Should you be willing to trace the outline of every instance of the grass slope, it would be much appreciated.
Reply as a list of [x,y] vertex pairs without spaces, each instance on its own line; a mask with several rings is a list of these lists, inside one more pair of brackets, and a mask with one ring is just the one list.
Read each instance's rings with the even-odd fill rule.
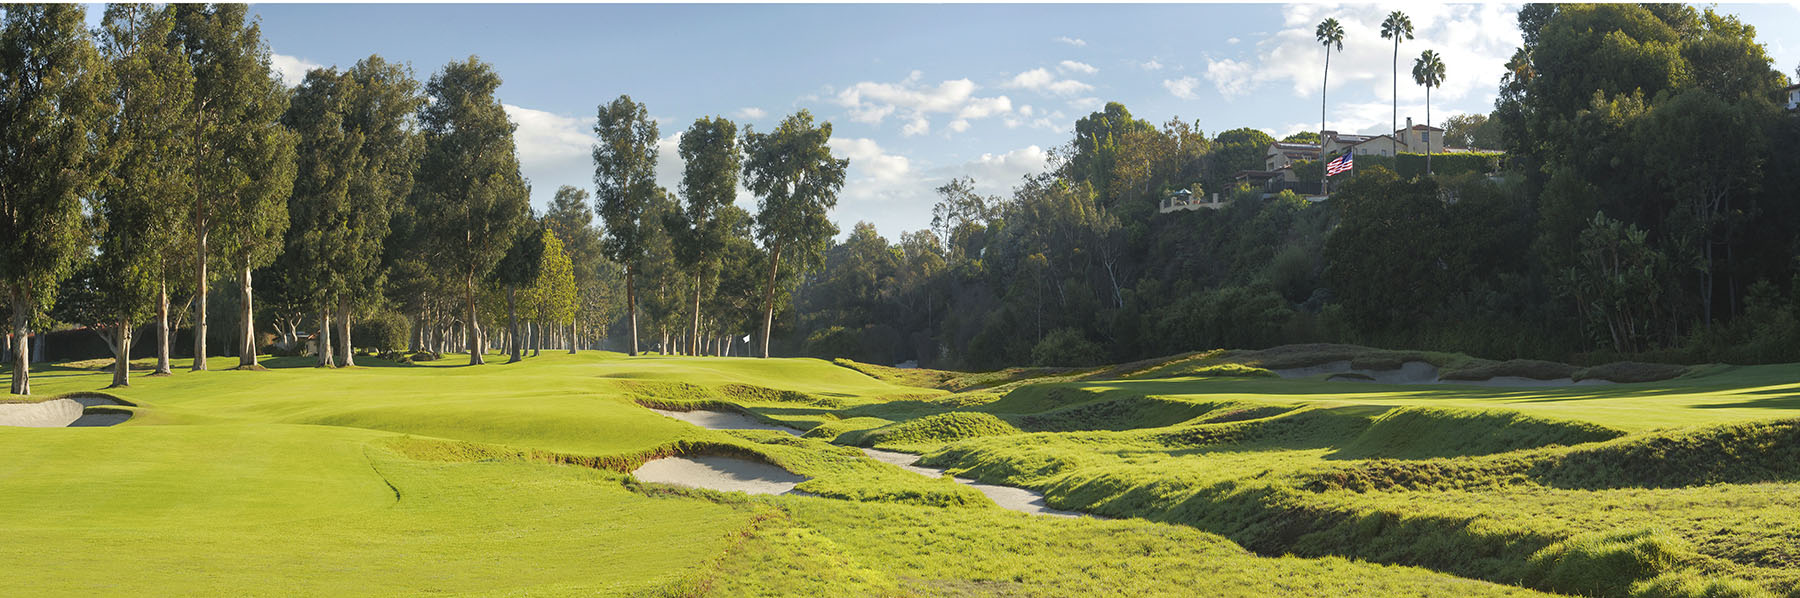
[[[951,442],[1018,437],[1020,414],[983,410],[1040,381],[1070,381],[1093,372],[991,377],[963,392],[898,385],[822,361],[639,357],[553,354],[512,365],[459,366],[456,358],[405,366],[365,358],[365,367],[321,371],[303,359],[270,359],[268,372],[218,371],[135,378],[131,387],[106,391],[131,402],[132,420],[112,428],[0,430],[0,575],[35,595],[388,595],[679,596],[818,595],[968,596],[1185,595],[1205,586],[1217,594],[1522,595],[1533,592],[1416,569],[1343,560],[1257,557],[1217,535],[1189,527],[1139,521],[1089,521],[1028,517],[996,508],[979,493],[947,479],[928,479],[863,457],[855,449],[777,432],[710,432],[656,415],[638,403],[731,405],[771,420],[860,431],[892,425],[887,439],[922,450]],[[644,485],[621,473],[650,457],[700,453],[738,454],[766,460],[811,478],[799,488],[820,497],[755,498]],[[110,375],[85,364],[33,372],[40,397],[99,390]],[[1204,417],[1249,416],[1228,406],[1190,408]]]

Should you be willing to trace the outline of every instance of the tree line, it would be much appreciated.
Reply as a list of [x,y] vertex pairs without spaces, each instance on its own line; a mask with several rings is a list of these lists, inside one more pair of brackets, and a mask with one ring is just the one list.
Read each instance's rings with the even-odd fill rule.
[[[658,130],[644,106],[625,95],[598,107],[594,195],[565,185],[542,215],[534,212],[515,152],[512,124],[495,94],[502,80],[490,65],[474,57],[447,64],[421,85],[409,67],[372,55],[345,69],[317,68],[290,90],[274,71],[258,25],[242,4],[107,5],[100,28],[87,30],[82,5],[25,5],[0,7],[0,233],[0,277],[11,312],[5,350],[12,358],[12,393],[30,394],[31,334],[62,322],[100,333],[115,357],[113,385],[129,385],[131,351],[140,327],[155,330],[156,374],[168,375],[179,322],[190,322],[194,371],[209,369],[210,341],[223,340],[241,368],[258,368],[259,350],[299,351],[301,328],[311,328],[320,366],[351,366],[358,347],[438,353],[461,348],[476,365],[494,348],[519,361],[527,349],[594,347],[623,312],[629,353],[637,354],[640,310],[660,334],[662,352],[725,353],[731,337],[760,325],[764,357],[771,324],[800,272],[816,264],[837,227],[828,219],[849,162],[829,155],[830,126],[801,109],[765,134],[718,117],[696,119],[679,142],[685,169],[676,194],[655,181]],[[755,215],[735,206],[740,181],[760,198]],[[211,329],[219,304],[232,311],[224,334]]]
[[[1765,362],[1800,360],[1800,210],[1799,115],[1784,109],[1783,88],[1792,81],[1774,67],[1751,27],[1728,15],[1681,5],[1531,5],[1518,14],[1524,43],[1509,64],[1492,113],[1451,118],[1449,136],[1464,145],[1505,149],[1499,170],[1402,176],[1359,162],[1325,202],[1232,186],[1232,172],[1260,169],[1270,136],[1248,128],[1207,135],[1180,117],[1154,126],[1115,102],[1079,120],[1046,171],[1026,177],[1006,197],[978,194],[970,179],[941,186],[931,230],[904,234],[894,243],[860,223],[797,292],[792,351],[821,356],[973,368],[1118,362],[1201,349],[1328,341],[1458,351],[1498,358]],[[1157,213],[1160,200],[1181,189],[1217,192],[1230,203],[1219,209]],[[1441,63],[1426,55],[1415,61],[1415,81],[1432,87],[1442,80]],[[1412,27],[1396,13],[1382,31],[1398,45]],[[1320,42],[1334,46],[1343,31],[1322,23]],[[1295,171],[1322,177],[1318,163],[1301,163]],[[1306,132],[1289,141],[1318,141]]]

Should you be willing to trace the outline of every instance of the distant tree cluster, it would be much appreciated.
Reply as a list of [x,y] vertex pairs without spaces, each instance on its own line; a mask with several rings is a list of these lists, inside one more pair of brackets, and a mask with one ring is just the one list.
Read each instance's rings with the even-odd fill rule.
[[[422,85],[408,68],[371,55],[346,69],[316,68],[291,90],[275,74],[258,25],[239,4],[108,5],[99,30],[87,31],[80,5],[16,5],[0,11],[0,210],[5,237],[0,280],[11,313],[4,351],[12,360],[12,393],[29,394],[33,332],[68,323],[104,336],[115,358],[113,385],[128,385],[135,335],[142,326],[155,329],[156,374],[168,374],[177,331],[191,335],[193,369],[205,370],[220,346],[244,368],[258,368],[258,352],[315,352],[319,367],[354,366],[357,350],[466,351],[475,365],[496,348],[519,360],[526,349],[595,347],[623,310],[632,354],[638,352],[639,280],[650,280],[647,307],[665,352],[726,353],[731,339],[759,325],[766,357],[770,324],[800,272],[816,267],[835,226],[828,217],[848,164],[827,151],[831,128],[802,110],[764,134],[720,118],[699,118],[683,137],[679,150],[686,164],[679,197],[654,181],[657,131],[644,106],[625,96],[599,107],[594,203],[585,189],[562,187],[544,214],[534,214],[515,151],[514,127],[495,94],[502,79],[476,56],[448,64]],[[740,178],[762,198],[754,216],[734,205]],[[229,329],[211,327],[219,305],[232,312]]]

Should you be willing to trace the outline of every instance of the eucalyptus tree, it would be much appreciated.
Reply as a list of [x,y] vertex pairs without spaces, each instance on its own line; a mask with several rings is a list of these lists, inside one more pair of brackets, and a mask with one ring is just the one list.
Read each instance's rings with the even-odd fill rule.
[[[522,226],[515,232],[513,240],[494,272],[494,279],[504,288],[507,308],[508,328],[506,350],[509,355],[508,364],[522,360],[522,344],[519,324],[519,290],[527,291],[528,312],[530,303],[529,292],[539,277],[539,269],[543,261],[545,230],[543,226]],[[533,224],[539,224],[534,217]]]
[[219,257],[238,274],[241,294],[241,331],[248,347],[254,335],[251,271],[272,262],[281,248],[287,225],[286,200],[292,189],[295,135],[278,123],[288,104],[288,91],[271,67],[270,52],[260,35],[260,25],[247,18],[247,7],[241,4],[175,4],[176,22],[173,37],[182,43],[195,78],[191,117],[196,128],[194,203],[190,215],[194,263],[194,370],[207,370],[208,304],[211,259]]
[[30,395],[30,326],[54,303],[59,283],[69,277],[78,257],[85,253],[89,239],[82,213],[82,198],[93,190],[106,169],[103,143],[107,120],[113,111],[107,67],[84,26],[85,10],[79,5],[27,4],[6,6],[0,19],[0,158],[0,288],[11,308],[11,327],[15,342],[10,390],[12,394]]
[[355,80],[334,68],[311,70],[297,89],[282,122],[299,136],[293,194],[288,206],[290,224],[283,259],[288,262],[289,281],[296,281],[306,303],[318,313],[318,354],[320,367],[334,367],[333,312],[345,290],[348,261],[356,260],[352,216],[351,181],[363,167],[362,146],[366,143],[361,133],[348,127],[347,117],[353,97],[357,94]]
[[586,190],[564,185],[557,190],[544,217],[545,226],[561,240],[570,259],[577,288],[577,316],[570,324],[571,350],[578,350],[581,345],[582,329],[603,327],[612,299],[610,284],[614,279],[610,270],[613,265],[600,253],[600,231],[593,226],[593,212],[589,203],[590,195]]
[[350,201],[346,215],[347,230],[343,238],[345,250],[339,262],[341,283],[336,304],[342,365],[355,365],[351,331],[356,309],[377,300],[384,285],[383,250],[390,233],[390,222],[413,187],[420,149],[416,114],[425,101],[409,67],[388,62],[378,55],[371,55],[352,66],[344,75],[352,84],[345,108],[343,127],[363,140],[357,152],[356,169],[350,175],[348,194]]
[[775,308],[778,277],[784,253],[799,265],[808,266],[818,263],[837,228],[829,218],[829,211],[835,206],[850,160],[832,157],[828,144],[833,129],[828,121],[815,125],[811,113],[803,109],[786,118],[770,133],[760,134],[747,127],[745,133],[746,160],[743,169],[748,188],[759,196],[755,233],[769,257],[767,283],[764,293],[761,356],[767,358]]
[[[174,9],[144,4],[108,4],[98,38],[115,80],[112,99],[119,110],[108,126],[108,141],[114,161],[101,193],[98,211],[111,225],[101,240],[101,254],[119,250],[125,254],[110,257],[106,271],[129,278],[148,271],[155,287],[154,311],[157,351],[156,375],[170,375],[169,279],[177,263],[172,249],[186,242],[188,211],[193,193],[193,125],[189,113],[193,96],[194,75],[180,47],[169,42],[175,22]],[[128,384],[125,372],[118,372],[114,385]],[[123,308],[130,306],[129,297],[119,297],[113,302]],[[118,290],[134,290],[128,284]]]
[[1432,88],[1440,86],[1445,77],[1445,66],[1438,54],[1429,49],[1422,52],[1420,56],[1415,62],[1413,69],[1413,77],[1416,83],[1426,88],[1427,125],[1426,146],[1426,173],[1431,174],[1431,142],[1429,131],[1431,121],[1430,112],[1430,93]]
[[[542,347],[542,335],[547,328],[562,331],[564,324],[572,321],[575,316],[577,305],[577,292],[572,263],[564,249],[564,245],[552,230],[544,229],[539,234],[539,262],[536,267],[537,276],[529,292],[533,319],[538,322],[537,347]],[[570,352],[575,352],[571,343]]]
[[594,130],[599,140],[592,151],[595,163],[596,209],[606,226],[601,249],[608,257],[624,266],[630,336],[628,354],[635,356],[639,348],[636,285],[637,263],[644,257],[646,228],[661,224],[645,220],[650,204],[658,191],[654,171],[657,155],[658,127],[650,117],[644,104],[633,101],[628,95],[623,95],[599,107]]
[[702,288],[711,271],[715,269],[722,249],[735,223],[727,218],[726,208],[736,201],[738,175],[743,163],[743,153],[739,145],[736,125],[727,118],[698,118],[681,137],[679,151],[684,163],[683,178],[680,185],[685,204],[669,227],[675,234],[677,257],[692,275],[693,292],[689,354],[700,354],[701,302]]
[[1393,72],[1393,108],[1390,131],[1397,131],[1398,79],[1397,65],[1398,61],[1398,47],[1401,40],[1414,40],[1414,27],[1409,17],[1400,11],[1393,11],[1383,20],[1381,34],[1382,38],[1393,40],[1394,53],[1392,62]]
[[482,283],[511,243],[515,231],[525,221],[529,207],[528,190],[520,174],[513,138],[514,127],[494,93],[502,81],[490,65],[474,57],[448,64],[430,79],[425,89],[431,100],[422,106],[419,117],[425,145],[414,187],[415,216],[426,231],[425,249],[449,278],[461,284],[470,365],[484,364],[484,346],[477,303]]
[[[1343,45],[1344,32],[1339,22],[1334,18],[1328,18],[1317,26],[1315,33],[1315,39],[1325,47],[1325,58],[1321,97],[1321,160],[1325,158],[1324,153],[1324,137],[1327,125],[1326,116],[1326,99],[1328,92],[1329,70],[1329,64],[1331,52],[1334,46],[1341,52]],[[1322,170],[1321,177],[1321,192],[1323,194],[1328,177]]]

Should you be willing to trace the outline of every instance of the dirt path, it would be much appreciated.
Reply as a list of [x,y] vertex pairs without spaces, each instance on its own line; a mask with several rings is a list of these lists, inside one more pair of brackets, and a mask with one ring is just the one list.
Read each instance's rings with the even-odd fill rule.
[[[1024,513],[1078,518],[1082,513],[1057,510],[1048,507],[1042,494],[1027,489],[982,483],[971,479],[958,477],[955,481],[976,489],[1004,508]],[[776,430],[799,436],[799,432],[794,429],[762,422],[744,414],[714,411],[690,411],[682,412],[650,409],[659,414],[712,430]],[[916,474],[934,478],[946,475],[946,470],[917,465],[918,455],[862,447],[862,452],[872,459],[894,465]],[[670,460],[662,459],[651,463]]]

